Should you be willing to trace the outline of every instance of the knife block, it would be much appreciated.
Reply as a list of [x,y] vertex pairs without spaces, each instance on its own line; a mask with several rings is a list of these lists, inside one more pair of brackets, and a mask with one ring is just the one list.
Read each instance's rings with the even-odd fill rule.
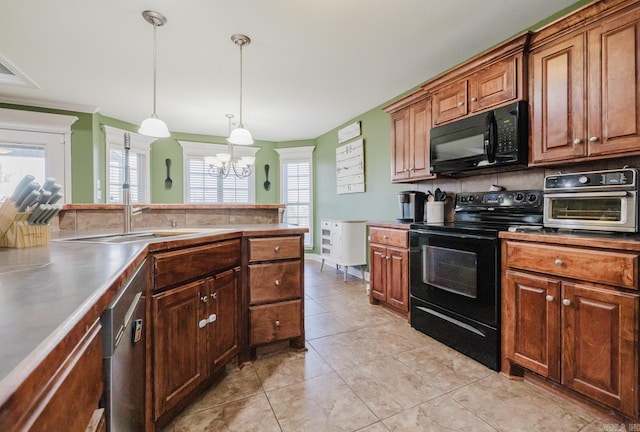
[[0,206],[0,239],[3,235],[9,228],[16,218],[18,211],[14,201],[10,199],[6,199]]
[[50,236],[49,225],[30,225],[27,220],[31,212],[18,213],[18,218],[24,220],[14,220],[2,237],[0,235],[0,247],[17,248],[23,248],[48,245]]

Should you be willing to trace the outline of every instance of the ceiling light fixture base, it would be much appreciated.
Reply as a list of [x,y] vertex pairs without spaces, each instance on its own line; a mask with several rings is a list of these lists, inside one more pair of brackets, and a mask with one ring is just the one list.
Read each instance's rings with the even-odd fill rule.
[[251,43],[251,39],[247,36],[242,34],[235,34],[231,36],[231,41],[235,44],[239,46],[243,46],[248,45]]
[[162,14],[158,12],[150,10],[146,10],[142,12],[142,15],[147,22],[155,26],[161,27],[167,23],[167,18]]

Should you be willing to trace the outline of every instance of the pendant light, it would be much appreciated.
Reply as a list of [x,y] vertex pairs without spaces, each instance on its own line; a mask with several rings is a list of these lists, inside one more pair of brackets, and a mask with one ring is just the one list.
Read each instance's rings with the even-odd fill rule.
[[156,113],[156,33],[157,27],[165,25],[167,21],[166,17],[160,13],[150,10],[142,11],[142,15],[146,21],[153,25],[153,112],[150,117],[146,119],[142,122],[138,132],[143,135],[159,138],[169,137],[170,135],[167,125],[160,119],[158,117]]
[[228,143],[239,145],[250,145],[254,143],[251,133],[246,129],[244,127],[242,119],[242,92],[243,88],[242,83],[242,74],[243,70],[242,65],[242,52],[244,46],[250,44],[251,40],[248,36],[241,34],[235,34],[231,36],[231,41],[235,44],[240,47],[240,99],[239,122],[238,127],[232,131],[228,139]]

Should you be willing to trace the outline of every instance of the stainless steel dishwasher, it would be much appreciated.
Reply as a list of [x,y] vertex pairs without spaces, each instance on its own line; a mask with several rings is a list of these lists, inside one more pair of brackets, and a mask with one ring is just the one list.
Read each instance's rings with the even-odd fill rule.
[[103,357],[105,385],[103,400],[106,416],[107,431],[119,432],[138,431],[144,430],[145,342],[143,325],[144,315],[144,295],[148,280],[148,267],[146,259],[125,283],[114,299],[100,317],[103,330]]

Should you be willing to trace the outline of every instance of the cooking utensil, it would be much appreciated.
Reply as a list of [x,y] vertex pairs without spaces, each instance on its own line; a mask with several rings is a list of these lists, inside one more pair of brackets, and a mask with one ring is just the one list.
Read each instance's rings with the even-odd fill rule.
[[53,194],[47,203],[48,204],[54,204],[58,202],[63,196],[63,194],[59,192],[58,192],[54,194]]
[[34,209],[32,213],[28,219],[29,224],[35,224],[35,221],[39,219],[42,215],[42,212],[46,209],[44,204],[40,204]]
[[35,177],[31,175],[26,175],[18,184],[15,189],[10,199],[14,201],[17,201],[18,196],[20,196],[26,186],[30,184],[31,182],[35,180]]
[[40,194],[37,190],[33,190],[22,202],[18,210],[19,212],[23,212],[27,210],[28,207],[38,200],[38,198]]
[[19,207],[21,206],[23,202],[32,191],[36,191],[40,188],[40,184],[38,182],[32,181],[22,189],[22,190],[18,196],[15,201],[15,205]]
[[166,173],[165,186],[166,189],[170,189],[172,188],[172,184],[173,182],[170,176],[171,159],[167,158],[165,161],[167,174]]
[[45,181],[42,186],[42,189],[49,191],[51,191],[51,188],[55,185],[56,179],[53,177],[47,177],[45,180]]
[[270,189],[271,184],[268,178],[269,174],[269,170],[270,168],[269,164],[265,164],[264,168],[265,172],[265,177],[266,179],[264,183],[264,187],[266,191],[269,191]]
[[51,197],[52,197],[52,193],[50,191],[46,190],[41,190],[39,194],[38,201],[39,203],[43,204],[47,204]]
[[427,193],[427,201],[430,202],[434,202],[435,200],[434,196],[430,190]]

